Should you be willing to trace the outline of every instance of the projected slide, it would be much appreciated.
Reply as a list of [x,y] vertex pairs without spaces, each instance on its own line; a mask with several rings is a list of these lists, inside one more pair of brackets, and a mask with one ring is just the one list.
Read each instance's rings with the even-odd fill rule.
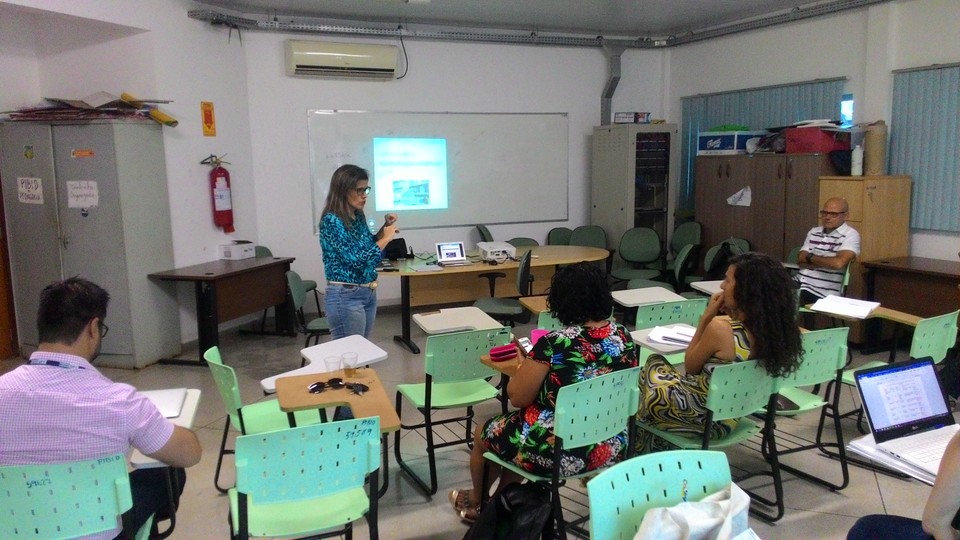
[[429,209],[444,209],[448,207],[447,163],[446,140],[441,138],[373,138],[373,176],[375,200],[375,207],[378,212]]

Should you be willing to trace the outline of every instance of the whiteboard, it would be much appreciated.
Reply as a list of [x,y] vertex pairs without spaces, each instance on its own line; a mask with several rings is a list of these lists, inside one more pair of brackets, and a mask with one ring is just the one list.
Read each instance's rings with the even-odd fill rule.
[[[349,163],[368,169],[372,189],[363,212],[378,227],[387,212],[397,213],[404,229],[414,229],[528,222],[563,221],[568,220],[568,118],[566,113],[448,113],[308,110],[314,233],[323,209],[332,173],[341,165]],[[394,152],[389,156],[416,155],[408,158],[412,173],[403,174],[395,171],[396,160],[382,156],[383,152]],[[423,151],[406,152],[415,144]]]

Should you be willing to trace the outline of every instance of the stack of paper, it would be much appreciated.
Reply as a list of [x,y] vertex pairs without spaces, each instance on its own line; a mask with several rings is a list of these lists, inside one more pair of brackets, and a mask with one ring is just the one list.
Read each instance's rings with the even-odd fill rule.
[[876,308],[880,306],[880,302],[873,302],[849,298],[833,295],[829,295],[819,300],[812,305],[811,309],[815,311],[858,319],[864,319]]
[[647,339],[654,342],[670,345],[689,345],[696,330],[688,325],[674,325],[669,327],[664,327],[658,326],[652,329],[648,335]]

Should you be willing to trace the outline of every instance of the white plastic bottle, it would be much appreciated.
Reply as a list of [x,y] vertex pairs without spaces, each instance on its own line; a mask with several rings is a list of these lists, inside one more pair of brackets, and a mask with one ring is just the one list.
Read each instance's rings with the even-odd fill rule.
[[851,176],[863,176],[863,150],[860,145],[856,145],[851,153]]

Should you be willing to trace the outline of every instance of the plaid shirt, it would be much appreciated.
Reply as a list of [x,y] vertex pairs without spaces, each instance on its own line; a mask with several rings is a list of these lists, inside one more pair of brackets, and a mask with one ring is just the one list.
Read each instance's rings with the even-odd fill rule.
[[[113,382],[101,374],[85,359],[72,355],[36,352],[30,358],[32,364],[21,366],[0,377],[0,465],[54,463],[90,459],[117,453],[129,453],[133,447],[146,454],[154,453],[163,447],[172,435],[175,426],[162,416],[150,400],[140,394],[130,385]],[[90,538],[114,538],[119,530],[95,535]]]

